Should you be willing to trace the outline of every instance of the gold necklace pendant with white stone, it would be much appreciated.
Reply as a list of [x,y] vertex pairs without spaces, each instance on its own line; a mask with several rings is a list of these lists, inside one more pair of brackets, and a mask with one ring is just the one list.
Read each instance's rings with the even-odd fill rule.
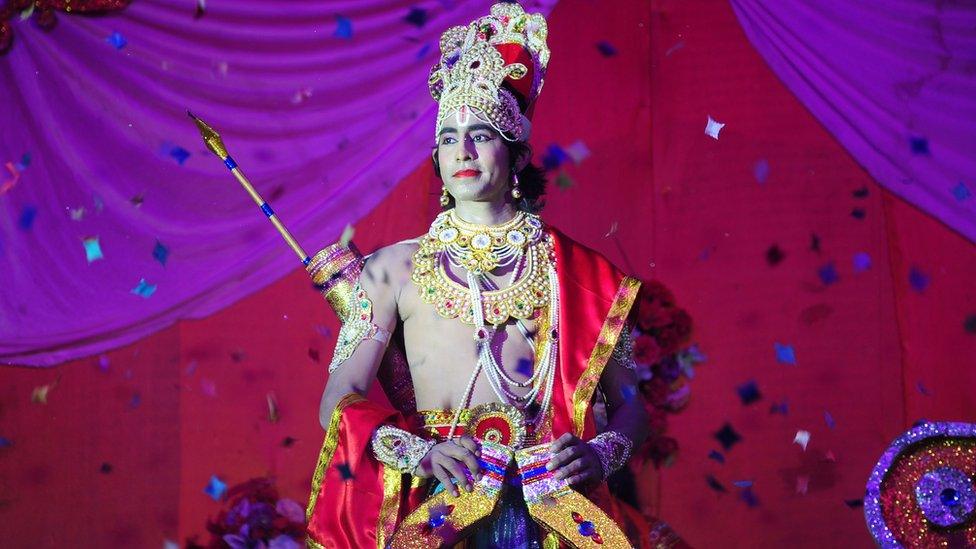
[[516,265],[524,259],[525,267],[514,272],[523,274],[507,288],[482,292],[482,312],[486,324],[499,325],[511,318],[528,319],[540,308],[548,304],[550,292],[547,273],[552,261],[552,243],[537,216],[520,212],[513,220],[497,226],[481,226],[464,223],[451,210],[438,215],[427,234],[420,241],[420,247],[413,257],[414,267],[411,277],[425,302],[434,306],[437,313],[446,318],[458,318],[465,324],[474,325],[474,313],[468,286],[457,281],[448,274],[446,262],[480,273],[486,273],[499,266]]

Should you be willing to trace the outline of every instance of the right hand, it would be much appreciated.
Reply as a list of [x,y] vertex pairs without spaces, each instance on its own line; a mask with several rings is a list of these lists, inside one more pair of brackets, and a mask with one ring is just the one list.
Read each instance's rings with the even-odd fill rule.
[[480,480],[481,474],[478,459],[480,455],[480,448],[477,442],[470,436],[464,436],[435,445],[421,460],[414,472],[414,475],[426,479],[434,477],[457,498],[459,491],[452,479],[456,479],[459,486],[463,486],[469,493],[474,488],[465,473],[469,470],[475,481]]

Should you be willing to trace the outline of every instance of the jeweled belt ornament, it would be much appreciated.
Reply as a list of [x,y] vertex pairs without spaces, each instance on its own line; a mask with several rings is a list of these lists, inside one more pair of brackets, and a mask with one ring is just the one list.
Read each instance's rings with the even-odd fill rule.
[[943,422],[939,423],[922,422],[899,436],[884,453],[870,475],[864,501],[864,512],[869,529],[880,547],[887,549],[906,547],[976,547],[976,424]]

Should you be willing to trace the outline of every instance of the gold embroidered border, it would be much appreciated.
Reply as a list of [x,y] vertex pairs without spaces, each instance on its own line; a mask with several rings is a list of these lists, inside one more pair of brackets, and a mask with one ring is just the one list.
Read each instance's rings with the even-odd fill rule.
[[573,420],[576,437],[583,436],[584,420],[597,385],[615,346],[621,330],[637,296],[641,283],[637,278],[625,277],[621,282],[588,363],[587,367],[579,381],[573,395]]
[[378,517],[377,530],[377,549],[384,549],[387,540],[391,538],[395,530],[401,498],[402,480],[403,475],[398,470],[381,463],[383,470],[383,488],[384,494]]
[[351,404],[365,400],[365,398],[357,393],[350,393],[341,398],[332,413],[317,465],[313,474],[311,493],[306,512],[306,521],[310,520],[327,470],[330,465],[337,446],[339,423],[344,409]]

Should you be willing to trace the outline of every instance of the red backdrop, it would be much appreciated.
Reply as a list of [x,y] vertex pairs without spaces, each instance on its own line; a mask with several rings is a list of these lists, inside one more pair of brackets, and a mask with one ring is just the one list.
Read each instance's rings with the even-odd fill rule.
[[[550,18],[552,60],[546,88],[536,112],[533,142],[539,154],[551,143],[584,142],[592,154],[580,164],[562,168],[575,184],[565,190],[552,186],[545,218],[638,276],[664,280],[695,319],[695,339],[708,357],[692,383],[692,404],[670,422],[682,449],[673,467],[645,472],[641,486],[653,509],[695,546],[872,546],[861,511],[844,503],[861,497],[868,472],[889,441],[918,419],[975,421],[976,336],[964,329],[965,320],[976,313],[976,255],[972,244],[879,188],[776,79],[748,43],[727,4],[706,0],[626,0],[607,5],[589,0],[563,0]],[[13,444],[0,450],[0,538],[5,546],[147,546],[202,534],[206,518],[220,509],[202,490],[213,473],[231,485],[259,475],[274,475],[283,494],[304,502],[322,435],[316,413],[337,324],[300,269],[263,289],[239,288],[245,300],[205,320],[181,323],[129,347],[46,370],[5,368],[0,386],[0,435]],[[357,224],[356,242],[365,250],[421,233],[434,213],[439,186],[425,161],[382,205]],[[707,457],[719,445],[712,434],[728,422],[743,436],[720,463]],[[763,399],[743,406],[734,388],[754,379]],[[796,366],[776,362],[775,342],[795,348]],[[726,124],[717,141],[703,134],[708,115]],[[757,505],[744,502],[734,481],[751,481]],[[51,384],[46,405],[30,401],[33,388]],[[826,286],[817,272],[832,263],[840,280]],[[870,255],[871,268],[857,273],[852,262],[856,252]],[[268,422],[267,394],[278,400],[280,422]],[[800,428],[812,434],[806,451],[791,442]],[[766,262],[766,251],[776,244],[785,256],[776,266]],[[909,283],[914,268],[929,282],[924,288]],[[770,414],[771,404],[787,401],[789,414]],[[729,490],[720,494],[705,483],[709,474]],[[605,40],[618,52],[605,57],[596,46]],[[754,170],[763,161],[769,176],[760,184]],[[807,494],[797,493],[797,477],[809,478]]]

